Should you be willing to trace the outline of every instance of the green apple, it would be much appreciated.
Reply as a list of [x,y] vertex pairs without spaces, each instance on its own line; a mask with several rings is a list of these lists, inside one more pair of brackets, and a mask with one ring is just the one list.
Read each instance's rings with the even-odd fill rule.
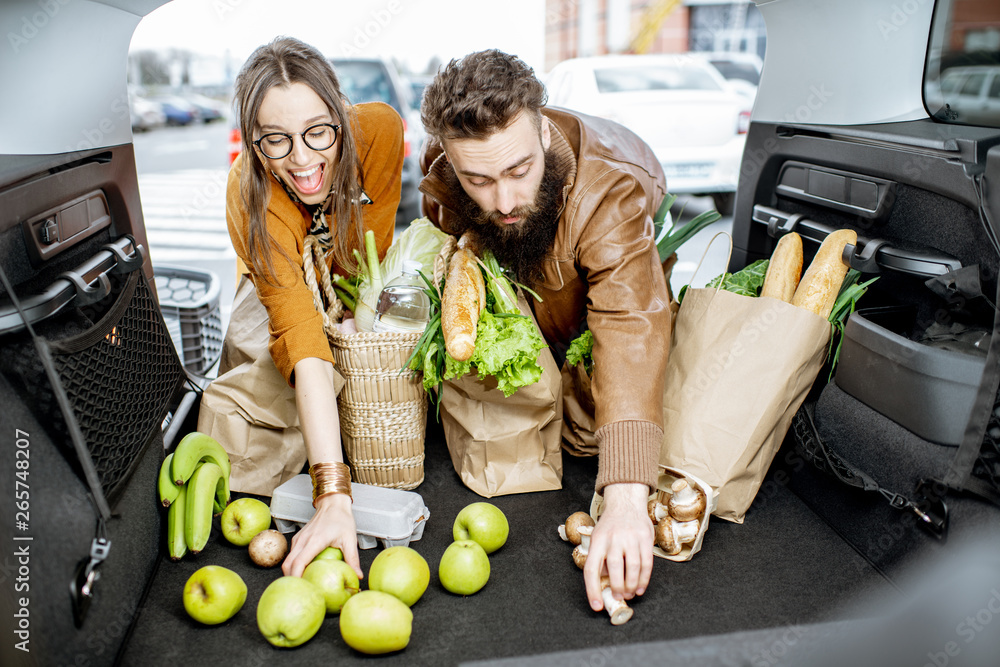
[[257,622],[259,630],[272,645],[280,647],[293,647],[301,645],[313,637],[320,628],[326,613],[326,604],[323,594],[315,584],[302,578],[290,576],[283,576],[272,582],[261,595],[257,608]]
[[357,651],[368,654],[381,654],[401,650],[407,646],[411,635],[413,614],[409,607],[393,595],[379,591],[365,590],[350,598],[340,612],[340,631],[345,642]]
[[509,524],[503,512],[493,504],[486,502],[475,502],[462,509],[457,516],[453,526],[453,540],[473,540],[479,543],[488,555],[504,545],[509,535]]
[[396,546],[383,550],[373,561],[369,571],[369,589],[388,593],[395,596],[408,606],[415,604],[427,589],[430,578],[430,570],[427,562],[418,552],[408,546]]
[[247,546],[258,533],[269,528],[271,523],[271,517],[270,510],[267,504],[254,498],[244,497],[231,502],[223,511],[220,521],[223,534],[230,543],[239,546]]
[[442,556],[439,566],[439,578],[443,586],[450,592],[461,595],[470,595],[476,593],[487,583],[490,573],[490,564],[488,555],[480,544],[472,540],[459,540],[449,545]]
[[339,548],[333,547],[327,547],[316,556],[313,560],[337,560],[342,561],[344,560],[342,552]]
[[217,565],[209,565],[196,570],[186,582],[183,593],[183,601],[186,612],[195,620],[206,625],[213,625],[225,622],[237,613],[243,605],[247,596],[247,585],[236,572]]
[[350,597],[357,593],[360,588],[359,578],[351,566],[341,560],[324,559],[312,561],[305,569],[301,577],[316,585],[324,596],[327,613],[337,614]]

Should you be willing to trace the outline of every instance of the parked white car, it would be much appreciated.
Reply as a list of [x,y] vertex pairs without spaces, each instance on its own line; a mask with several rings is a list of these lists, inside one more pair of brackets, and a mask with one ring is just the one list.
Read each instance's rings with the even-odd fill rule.
[[954,66],[943,70],[940,81],[940,97],[944,106],[938,113],[943,119],[967,124],[996,126],[1000,121],[1000,65]]
[[691,52],[691,55],[702,58],[718,69],[731,89],[749,99],[751,104],[755,97],[759,84],[763,66],[761,58],[754,53],[740,52],[711,51],[713,52]]
[[746,134],[749,123],[751,102],[731,90],[719,72],[702,59],[683,54],[659,55],[616,55],[566,60],[556,65],[546,79],[549,104],[611,119],[631,129],[648,143],[663,165],[669,192],[677,194],[711,195],[720,213],[731,214]]

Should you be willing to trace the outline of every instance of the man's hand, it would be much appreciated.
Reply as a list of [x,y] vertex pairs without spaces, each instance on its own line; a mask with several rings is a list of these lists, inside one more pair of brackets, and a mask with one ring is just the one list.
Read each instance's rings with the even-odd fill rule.
[[351,498],[344,494],[334,494],[320,498],[315,514],[309,521],[292,539],[290,552],[282,564],[283,574],[300,577],[303,571],[322,550],[329,546],[340,547],[345,560],[355,571],[359,578],[363,578],[357,547],[356,527],[351,508]]
[[653,525],[648,516],[647,507],[649,488],[643,484],[620,483],[608,485],[604,490],[604,509],[591,537],[589,552],[584,569],[584,577],[588,599],[593,610],[600,611],[603,607],[600,581],[602,573],[607,573],[615,599],[631,599],[636,595],[643,595],[649,582],[653,564]]

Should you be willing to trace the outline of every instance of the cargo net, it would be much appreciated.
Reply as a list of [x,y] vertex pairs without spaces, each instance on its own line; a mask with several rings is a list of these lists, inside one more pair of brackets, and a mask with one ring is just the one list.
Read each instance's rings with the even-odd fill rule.
[[996,491],[1000,494],[1000,391],[997,398],[987,426],[982,448],[973,468],[972,475],[986,482]]
[[[159,428],[184,374],[156,303],[140,270],[124,278],[116,277],[111,295],[104,301],[89,307],[74,310],[35,327],[36,331],[48,341],[54,364],[86,442],[106,496],[112,502],[153,434]],[[81,469],[66,425],[40,359],[28,334],[23,331],[12,344],[4,344],[0,353],[0,365],[8,376],[19,383],[40,423],[46,428],[79,474]]]

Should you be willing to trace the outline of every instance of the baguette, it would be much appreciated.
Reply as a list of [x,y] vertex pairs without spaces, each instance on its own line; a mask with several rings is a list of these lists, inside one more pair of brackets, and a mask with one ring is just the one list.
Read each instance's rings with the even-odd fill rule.
[[844,262],[842,258],[845,245],[857,243],[857,234],[854,230],[845,229],[836,231],[828,235],[821,245],[809,267],[799,283],[792,300],[792,305],[808,310],[826,319],[830,315],[849,267]]
[[474,353],[479,316],[485,305],[485,283],[475,255],[471,250],[465,247],[461,247],[454,252],[449,262],[441,305],[441,324],[446,350],[456,361],[467,361]]
[[787,302],[791,302],[802,274],[803,256],[803,247],[801,237],[795,231],[782,236],[771,256],[764,282],[760,296],[767,296]]

